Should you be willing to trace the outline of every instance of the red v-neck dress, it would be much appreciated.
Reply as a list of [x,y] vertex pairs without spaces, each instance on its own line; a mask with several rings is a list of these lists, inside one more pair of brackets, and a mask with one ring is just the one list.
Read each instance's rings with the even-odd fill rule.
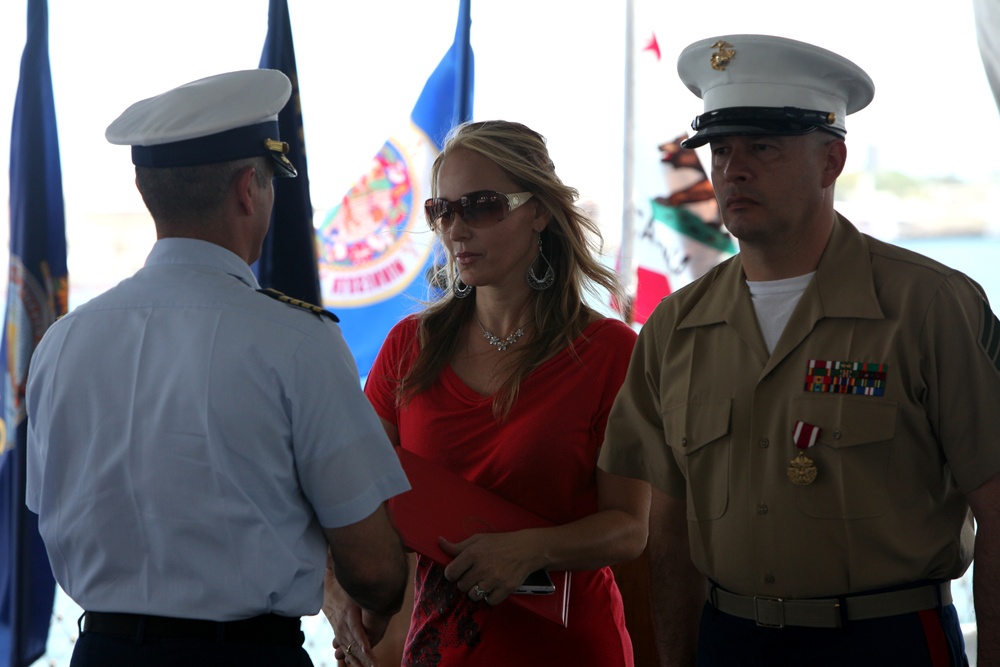
[[[417,349],[415,317],[400,322],[387,336],[364,388],[377,413],[399,429],[400,445],[537,514],[562,525],[597,511],[596,464],[609,410],[625,375],[637,334],[619,320],[603,319],[590,324],[575,342],[574,354],[564,350],[533,371],[522,383],[519,396],[507,422],[499,426],[493,416],[491,399],[471,390],[448,366],[430,389],[418,395],[407,405],[396,408],[393,380],[411,361]],[[606,667],[634,665],[631,642],[626,630],[621,597],[609,568],[573,573],[568,627],[559,626],[513,604],[502,603],[494,607],[471,600],[443,576],[443,568],[418,555],[415,579],[415,600],[403,663],[408,666],[449,665],[574,665],[597,664]]]

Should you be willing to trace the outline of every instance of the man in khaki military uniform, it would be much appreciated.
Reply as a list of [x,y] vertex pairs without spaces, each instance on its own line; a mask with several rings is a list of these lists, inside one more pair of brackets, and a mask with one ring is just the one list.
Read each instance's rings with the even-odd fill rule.
[[706,103],[687,146],[710,144],[713,183],[727,229],[740,241],[741,253],[662,302],[641,331],[627,378],[611,414],[599,466],[610,472],[646,479],[654,485],[649,543],[651,580],[658,649],[664,665],[704,665],[963,665],[965,650],[948,583],[965,572],[974,556],[979,667],[1000,664],[996,590],[1000,502],[1000,326],[979,286],[960,273],[924,257],[863,235],[833,209],[833,187],[846,162],[844,117],[870,103],[875,87],[862,69],[834,53],[792,40],[754,35],[733,35],[696,42],[682,52],[677,69],[684,83]]

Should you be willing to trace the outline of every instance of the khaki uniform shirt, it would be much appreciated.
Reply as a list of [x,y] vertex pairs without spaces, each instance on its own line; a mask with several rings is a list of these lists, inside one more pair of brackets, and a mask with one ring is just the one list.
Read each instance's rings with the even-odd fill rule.
[[[924,257],[863,235],[839,216],[813,281],[806,289],[772,355],[768,353],[757,322],[739,255],[716,267],[698,281],[664,300],[641,330],[625,383],[610,416],[599,467],[614,473],[644,479],[672,497],[686,498],[692,559],[701,573],[738,594],[797,598],[847,594],[926,579],[959,578],[973,559],[973,519],[963,496],[1000,471],[1000,371],[998,365],[1000,326],[978,286],[960,273]],[[799,421],[820,428],[817,442],[805,452],[818,471],[811,485],[791,483],[786,470],[798,452],[792,432]],[[834,373],[839,384],[806,383],[812,362],[849,362]]]

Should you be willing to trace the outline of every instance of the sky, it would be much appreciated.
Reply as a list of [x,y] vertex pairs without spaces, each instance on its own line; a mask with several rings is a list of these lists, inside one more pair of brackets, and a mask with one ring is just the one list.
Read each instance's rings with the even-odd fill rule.
[[[1000,145],[1000,118],[980,61],[971,0],[931,4],[900,0],[841,0],[825,13],[818,5],[804,12],[798,0],[716,0],[708,4],[635,0],[635,40],[639,48],[656,32],[663,59],[656,67],[642,69],[637,91],[657,90],[657,109],[642,108],[643,123],[660,123],[656,131],[665,141],[687,130],[702,104],[676,79],[676,54],[694,40],[732,33],[769,33],[812,42],[835,51],[861,65],[876,82],[875,101],[848,119],[849,172],[873,165],[918,176],[951,175],[974,182],[997,178],[996,147]],[[128,148],[106,143],[105,127],[132,102],[213,73],[257,67],[266,31],[267,0],[49,0],[50,52],[61,151],[68,235],[85,223],[85,214],[145,210],[134,188]],[[524,122],[546,136],[558,173],[596,206],[606,230],[622,218],[626,7],[625,0],[472,0],[472,41],[476,62],[475,119],[502,118]],[[321,211],[337,204],[387,138],[403,127],[426,79],[453,40],[458,0],[288,1],[297,58],[313,205]],[[0,7],[6,37],[0,44],[0,129],[9,128],[25,31],[26,4],[21,0],[5,0]],[[0,197],[7,198],[6,160],[0,160]]]

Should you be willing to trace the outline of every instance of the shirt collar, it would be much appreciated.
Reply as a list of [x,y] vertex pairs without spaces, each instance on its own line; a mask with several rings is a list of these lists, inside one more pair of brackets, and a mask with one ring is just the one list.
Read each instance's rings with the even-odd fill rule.
[[190,238],[167,238],[157,240],[146,259],[145,266],[164,265],[170,264],[179,265],[194,265],[218,269],[233,276],[253,289],[259,289],[259,284],[249,265],[242,259],[230,251],[214,243]]
[[[830,238],[822,256],[811,289],[818,290],[818,301],[814,302],[819,311],[816,315],[820,317],[843,317],[873,319],[882,319],[884,315],[878,301],[875,290],[868,238],[862,234],[845,218],[838,213]],[[740,256],[738,254],[724,266],[714,283],[680,324],[680,328],[700,326],[734,320],[749,294]]]

